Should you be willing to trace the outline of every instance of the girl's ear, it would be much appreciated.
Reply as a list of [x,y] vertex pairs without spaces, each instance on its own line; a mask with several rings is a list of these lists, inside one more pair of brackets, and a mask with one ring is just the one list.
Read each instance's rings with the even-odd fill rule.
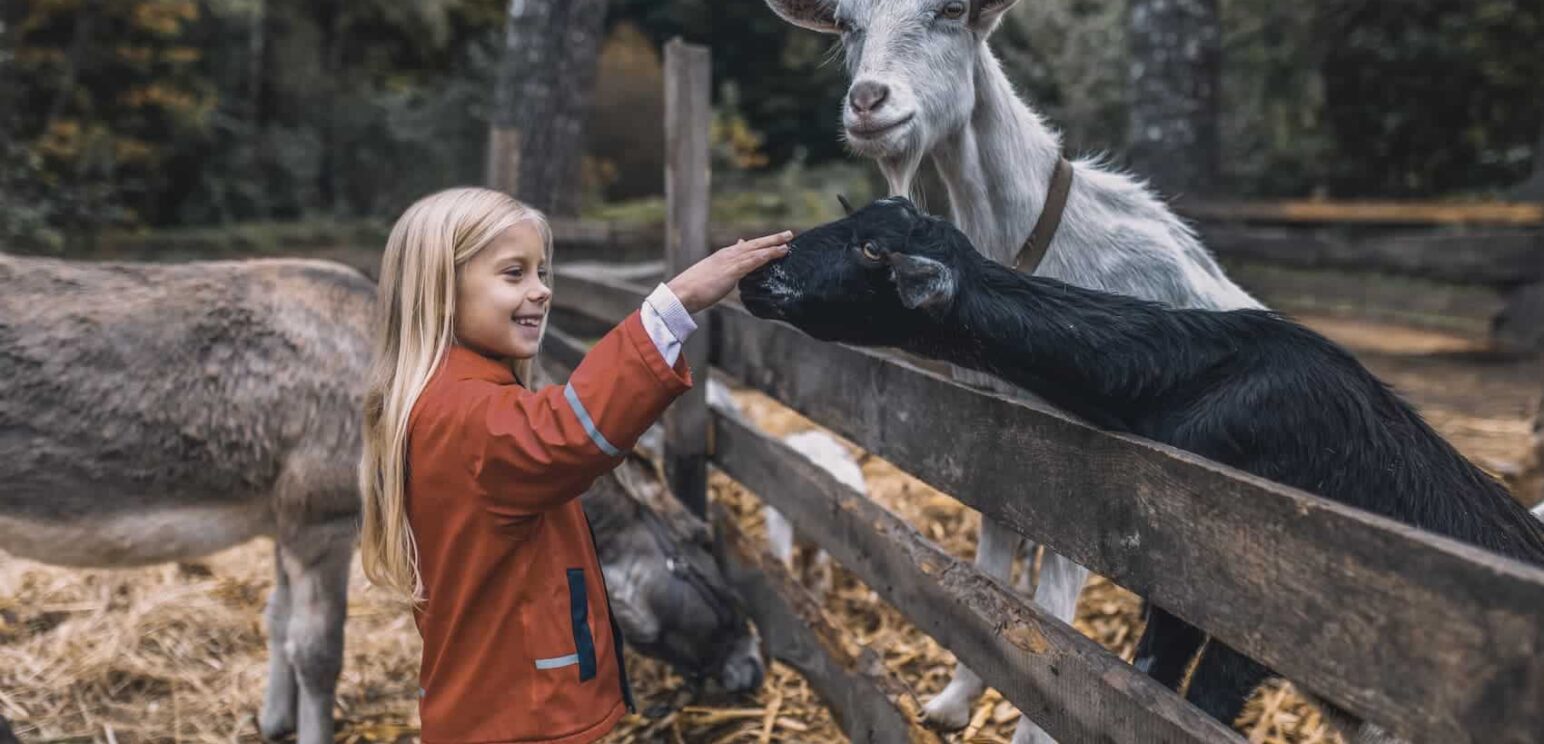
[[891,266],[891,277],[896,286],[898,295],[903,305],[909,309],[921,309],[940,312],[951,304],[957,292],[957,283],[954,271],[941,262],[921,256],[892,252],[887,256]]

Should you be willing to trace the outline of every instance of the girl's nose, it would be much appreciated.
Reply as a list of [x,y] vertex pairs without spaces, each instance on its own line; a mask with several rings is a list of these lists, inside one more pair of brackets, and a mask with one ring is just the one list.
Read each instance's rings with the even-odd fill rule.
[[544,303],[549,300],[552,294],[551,288],[539,281],[529,296],[530,301],[536,303]]

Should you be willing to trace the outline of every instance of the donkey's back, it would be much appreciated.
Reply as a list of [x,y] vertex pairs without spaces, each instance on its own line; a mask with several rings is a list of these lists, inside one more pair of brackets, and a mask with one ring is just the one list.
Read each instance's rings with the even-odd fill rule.
[[0,255],[0,550],[54,564],[113,566],[150,563],[207,553],[274,530],[285,479],[311,481],[290,490],[305,500],[292,506],[318,516],[350,516],[359,510],[353,479],[359,445],[359,402],[369,357],[369,316],[375,285],[344,266],[321,261],[275,260],[157,264],[84,263]]

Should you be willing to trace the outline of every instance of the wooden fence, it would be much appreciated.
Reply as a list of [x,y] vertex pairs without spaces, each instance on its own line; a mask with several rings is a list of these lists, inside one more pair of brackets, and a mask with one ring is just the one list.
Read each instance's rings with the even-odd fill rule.
[[[784,324],[761,321],[728,302],[705,314],[694,369],[701,390],[710,374],[763,392],[1010,528],[1135,591],[1354,714],[1420,742],[1539,742],[1544,731],[1544,571],[1135,437],[1105,432],[1040,403],[979,392],[888,354],[818,342]],[[945,553],[905,523],[729,410],[703,409],[670,418],[665,460],[701,458],[756,493],[915,624],[955,654],[1061,742],[1237,742],[1237,735],[999,582]],[[916,724],[916,700],[871,654],[846,653],[811,597],[722,517],[717,522],[727,568],[776,655],[806,675],[854,741],[926,741],[934,736]],[[639,306],[648,289],[605,270],[560,265],[555,303],[569,316],[616,324]],[[671,263],[703,254],[707,235],[701,211],[672,209]],[[677,86],[706,86],[706,54],[671,44],[665,66]],[[545,358],[559,378],[581,360],[587,346],[573,334],[553,327],[545,342]],[[672,167],[706,168],[706,137],[671,145]],[[675,172],[671,198],[707,201],[707,174]],[[667,117],[706,116],[698,94],[671,96]],[[700,478],[672,476],[677,487],[700,488]],[[700,509],[702,494],[688,490],[683,500]]]

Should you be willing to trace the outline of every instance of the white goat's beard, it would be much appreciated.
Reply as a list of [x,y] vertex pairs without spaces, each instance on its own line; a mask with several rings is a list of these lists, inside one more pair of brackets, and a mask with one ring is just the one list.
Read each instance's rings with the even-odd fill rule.
[[886,179],[890,191],[889,196],[902,196],[908,198],[921,210],[925,212],[927,208],[925,196],[916,190],[916,177],[920,169],[926,151],[920,147],[900,152],[893,156],[877,158],[882,172]]

